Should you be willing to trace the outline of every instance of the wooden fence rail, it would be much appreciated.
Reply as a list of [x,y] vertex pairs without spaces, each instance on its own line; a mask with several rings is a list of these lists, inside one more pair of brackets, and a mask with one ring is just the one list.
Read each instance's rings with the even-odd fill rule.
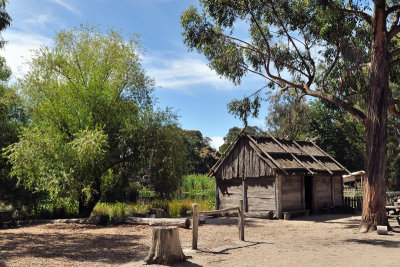
[[198,237],[198,235],[199,215],[208,215],[221,214],[231,212],[238,212],[238,221],[239,239],[243,241],[244,241],[244,205],[243,200],[239,200],[239,206],[237,207],[223,209],[219,210],[207,211],[198,211],[198,204],[193,204],[193,217],[192,238],[192,249],[197,249]]

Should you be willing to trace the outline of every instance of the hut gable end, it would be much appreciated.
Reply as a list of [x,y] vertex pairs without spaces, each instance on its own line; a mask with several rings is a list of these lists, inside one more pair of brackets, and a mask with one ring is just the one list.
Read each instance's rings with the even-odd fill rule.
[[211,176],[213,175],[222,179],[222,180],[239,179],[243,177],[249,178],[253,178],[269,176],[274,176],[274,171],[273,164],[262,155],[262,151],[254,144],[252,144],[250,140],[244,136],[240,136],[233,145],[227,149],[226,153],[221,158],[214,166],[211,170],[209,174]]
[[341,175],[349,172],[343,166],[322,150],[315,144],[309,141],[293,141],[274,138],[270,135],[261,137],[251,136],[241,133],[235,140],[211,170],[209,176],[215,176],[223,180],[264,177],[269,176],[274,176],[277,172],[281,174],[312,175],[317,173]]

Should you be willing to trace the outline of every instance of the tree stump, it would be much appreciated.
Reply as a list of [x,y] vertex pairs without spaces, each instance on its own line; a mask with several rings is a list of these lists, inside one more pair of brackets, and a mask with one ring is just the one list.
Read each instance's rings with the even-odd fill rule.
[[183,252],[181,246],[179,236],[179,231],[177,227],[167,227],[163,226],[153,228],[152,242],[148,257],[144,260],[149,264],[153,264],[153,263],[170,265],[176,263],[186,260],[186,257]]

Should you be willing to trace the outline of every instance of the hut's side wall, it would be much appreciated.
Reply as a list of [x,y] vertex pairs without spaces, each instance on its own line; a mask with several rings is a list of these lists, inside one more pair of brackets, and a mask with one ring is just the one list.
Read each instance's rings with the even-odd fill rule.
[[335,176],[333,177],[334,183],[334,192],[335,206],[339,206],[339,207],[343,206],[343,202],[342,204],[343,198],[342,177],[340,176]]
[[328,207],[333,205],[332,201],[331,186],[331,177],[329,176],[316,176],[316,187],[315,185],[316,195],[315,193],[317,200],[316,199],[317,208],[316,206],[317,212],[320,208],[324,207]]
[[[258,177],[260,178],[246,179],[247,191],[247,195],[248,211],[253,212],[276,210],[275,199],[275,177]],[[219,181],[218,184],[219,209],[228,208],[238,206],[239,200],[243,199],[243,189],[242,185],[241,180],[236,179],[234,180]]]
[[298,176],[292,175],[294,176],[281,176],[281,195],[282,207],[282,211],[294,210],[298,210],[302,209],[303,195],[303,181],[302,176]]
[[241,180],[235,179],[236,180],[220,181],[217,180],[219,201],[219,207],[217,208],[221,209],[233,207],[238,206],[239,202],[239,200],[242,200],[242,192],[243,194]]
[[249,179],[246,181],[247,185],[247,189],[248,209],[250,211],[268,211],[276,209],[275,202],[275,177],[261,177],[259,178]]

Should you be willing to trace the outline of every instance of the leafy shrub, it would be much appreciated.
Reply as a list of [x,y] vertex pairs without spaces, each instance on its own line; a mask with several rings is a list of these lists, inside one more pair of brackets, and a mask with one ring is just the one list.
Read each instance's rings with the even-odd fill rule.
[[162,209],[168,213],[170,213],[169,210],[169,201],[166,199],[157,199],[152,201],[151,206],[154,208],[158,208]]

